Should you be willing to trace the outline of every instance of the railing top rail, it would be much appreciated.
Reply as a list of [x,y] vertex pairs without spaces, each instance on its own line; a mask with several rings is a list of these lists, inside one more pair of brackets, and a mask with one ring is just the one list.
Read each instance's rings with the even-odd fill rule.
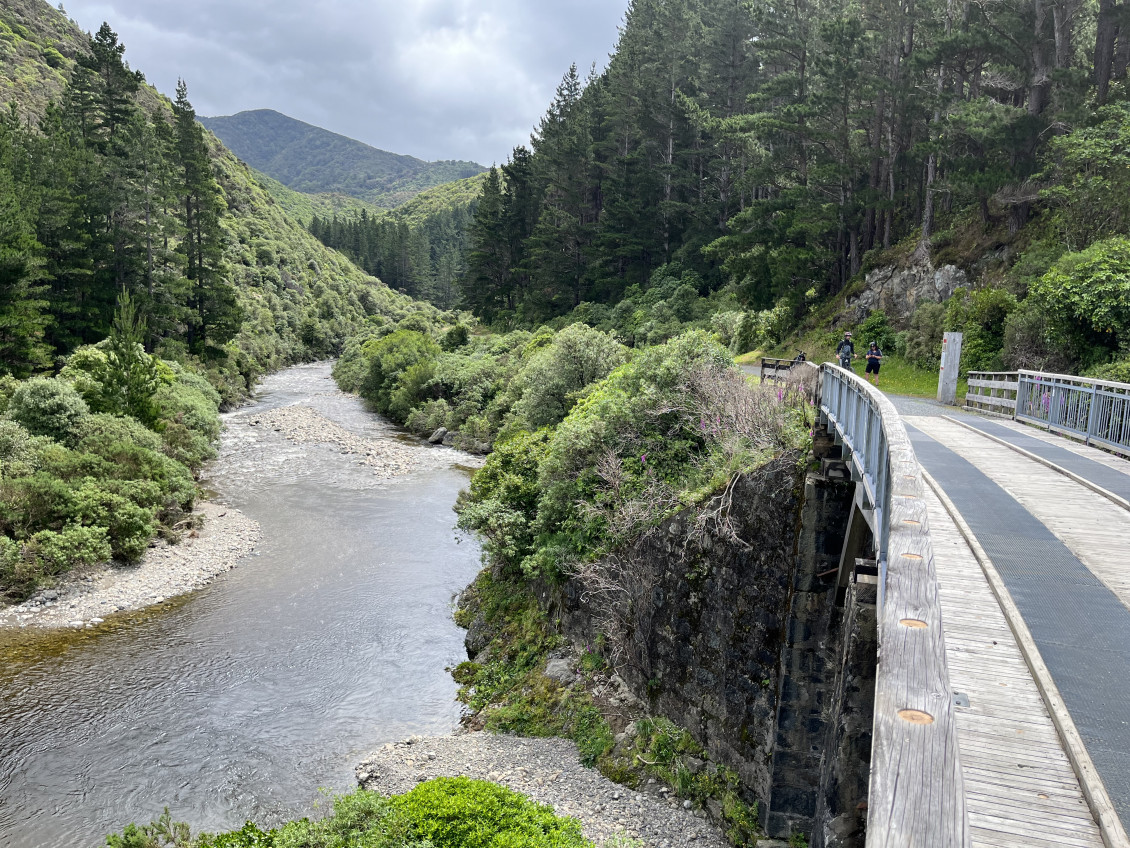
[[1047,380],[1105,387],[1130,392],[1130,384],[1113,381],[1047,372],[1034,371],[1022,369],[1018,372],[1021,377],[1027,377],[1039,380]]
[[994,371],[968,371],[967,374],[971,377],[975,375],[990,377],[997,377],[1006,378],[1010,377],[1015,378],[1019,376],[1020,372],[1018,371],[1008,371],[1004,372]]
[[[946,658],[937,582],[926,508],[926,484],[903,422],[889,399],[859,376],[830,362],[821,366],[820,409],[847,444],[853,445],[852,462],[880,462],[881,468],[859,468],[863,476],[871,476],[875,488],[878,532],[877,548],[885,553],[885,562],[880,564],[879,661],[876,677],[867,842],[869,848],[903,846],[969,847],[971,841]],[[884,442],[886,457],[879,457],[873,447]]]

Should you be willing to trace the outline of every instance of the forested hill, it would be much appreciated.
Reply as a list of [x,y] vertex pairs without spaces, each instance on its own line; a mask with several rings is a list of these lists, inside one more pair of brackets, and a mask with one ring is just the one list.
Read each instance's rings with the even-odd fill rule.
[[371,215],[366,210],[316,215],[311,218],[310,231],[325,244],[342,252],[367,272],[382,279],[389,286],[417,298],[429,301],[442,309],[450,309],[460,300],[458,281],[465,274],[470,228],[485,174],[437,186],[421,193],[392,212]]
[[455,161],[425,162],[412,156],[393,154],[269,110],[254,110],[227,117],[199,118],[231,151],[253,167],[293,189],[307,194],[340,193],[359,198],[385,208],[395,208],[420,192],[441,184],[473,176],[484,171],[483,167],[473,162]]
[[146,87],[141,73],[129,67],[124,47],[108,24],[90,38],[43,0],[22,0],[0,6],[4,50],[0,63],[0,87],[16,98],[15,109],[0,121],[0,372],[22,376],[55,366],[77,346],[100,342],[112,330],[116,302],[129,293],[145,322],[145,346],[165,358],[201,367],[228,398],[244,393],[258,374],[295,361],[330,355],[362,328],[435,309],[392,291],[325,246],[282,210],[249,169],[201,129],[183,86],[172,104]]
[[1130,110],[1126,80],[1130,56],[1130,4],[1126,0],[959,2],[952,0],[838,0],[781,4],[760,0],[632,0],[608,70],[584,80],[573,70],[566,74],[531,143],[488,179],[478,209],[466,296],[479,314],[503,323],[537,323],[586,303],[640,302],[657,268],[705,293],[728,287],[747,309],[781,308],[795,327],[821,300],[842,291],[870,266],[936,259],[959,263],[980,286],[993,287],[1002,315],[1029,301],[1030,331],[1083,365],[1115,354],[1130,338],[1130,271]]

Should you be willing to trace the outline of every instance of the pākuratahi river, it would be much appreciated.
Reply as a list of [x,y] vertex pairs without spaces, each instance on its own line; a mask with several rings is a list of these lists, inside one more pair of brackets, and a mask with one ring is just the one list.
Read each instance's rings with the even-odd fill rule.
[[405,439],[397,430],[334,389],[327,364],[290,368],[263,381],[254,405],[230,414],[219,455],[206,480],[219,498],[260,522],[264,540],[257,552],[206,588],[155,610],[118,616],[96,630],[0,634],[0,846],[19,848],[93,846],[131,821],[148,822],[168,806],[174,818],[211,831],[238,827],[248,818],[267,825],[309,813],[324,789],[341,792],[354,786],[353,765],[370,749],[407,735],[448,732],[459,720],[454,683],[444,669],[464,659],[462,633],[451,620],[452,601],[479,569],[480,547],[454,529],[453,502],[468,478],[459,453],[421,444],[419,450],[446,451],[442,467],[383,482],[335,448],[291,442],[267,428],[240,426],[247,417],[274,407],[305,405],[364,438]]

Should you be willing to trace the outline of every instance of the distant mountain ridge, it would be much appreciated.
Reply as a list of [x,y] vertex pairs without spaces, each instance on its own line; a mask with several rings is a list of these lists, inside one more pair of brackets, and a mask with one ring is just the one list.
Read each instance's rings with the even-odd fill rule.
[[294,190],[309,194],[338,193],[352,196],[384,208],[395,208],[421,192],[438,185],[474,176],[487,170],[477,163],[464,161],[427,162],[411,156],[391,153],[267,109],[261,109],[220,117],[198,117],[199,121],[222,141],[224,145],[249,165]]

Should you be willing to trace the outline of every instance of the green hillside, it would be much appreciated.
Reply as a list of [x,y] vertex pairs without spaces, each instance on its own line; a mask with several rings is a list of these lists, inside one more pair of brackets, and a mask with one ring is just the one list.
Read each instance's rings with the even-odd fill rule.
[[105,25],[92,41],[59,11],[41,0],[21,0],[0,6],[0,30],[5,51],[0,67],[0,88],[16,101],[16,115],[0,125],[0,327],[5,356],[0,371],[20,376],[40,370],[78,346],[100,341],[110,333],[115,301],[122,292],[133,294],[147,323],[146,347],[203,368],[228,400],[245,393],[257,375],[292,362],[334,354],[347,337],[376,322],[395,321],[414,311],[435,309],[394,292],[321,243],[273,197],[254,172],[197,125],[185,91],[175,104],[157,96],[129,66],[115,34]]
[[386,152],[357,141],[305,123],[271,110],[253,110],[226,117],[199,118],[201,122],[238,156],[253,167],[293,189],[307,194],[340,193],[355,197],[385,208],[394,208],[426,189],[481,173],[485,169],[472,162],[455,161],[425,162],[413,157]]
[[379,217],[387,213],[386,209],[377,205],[346,194],[329,192],[314,194],[310,194],[294,190],[261,172],[253,169],[253,173],[260,184],[264,186],[290,216],[299,222],[307,223],[317,216],[331,218],[336,215],[348,218],[359,216],[363,210],[370,217]]
[[0,104],[15,103],[21,118],[41,115],[48,101],[56,99],[63,90],[72,64],[79,52],[86,50],[84,33],[78,25],[64,14],[44,15],[41,0],[6,0],[0,8],[0,66],[4,67],[0,79]]
[[[701,295],[724,313],[743,312],[734,345],[743,352],[812,333],[814,338],[871,319],[877,300],[864,298],[868,272],[884,268],[913,269],[926,283],[911,315],[896,315],[885,347],[934,364],[943,330],[964,331],[963,370],[1034,368],[1130,376],[1130,40],[1126,3],[1079,4],[1054,10],[1018,0],[959,6],[941,1],[865,6],[841,0],[784,7],[765,0],[667,1],[633,1],[606,71],[583,80],[574,66],[564,76],[531,141],[486,178],[473,226],[463,303],[500,328],[579,320],[651,344],[712,305],[694,302]],[[941,291],[933,273],[947,264],[961,269],[966,285]],[[648,295],[672,279],[681,283],[668,297],[647,307]]]

